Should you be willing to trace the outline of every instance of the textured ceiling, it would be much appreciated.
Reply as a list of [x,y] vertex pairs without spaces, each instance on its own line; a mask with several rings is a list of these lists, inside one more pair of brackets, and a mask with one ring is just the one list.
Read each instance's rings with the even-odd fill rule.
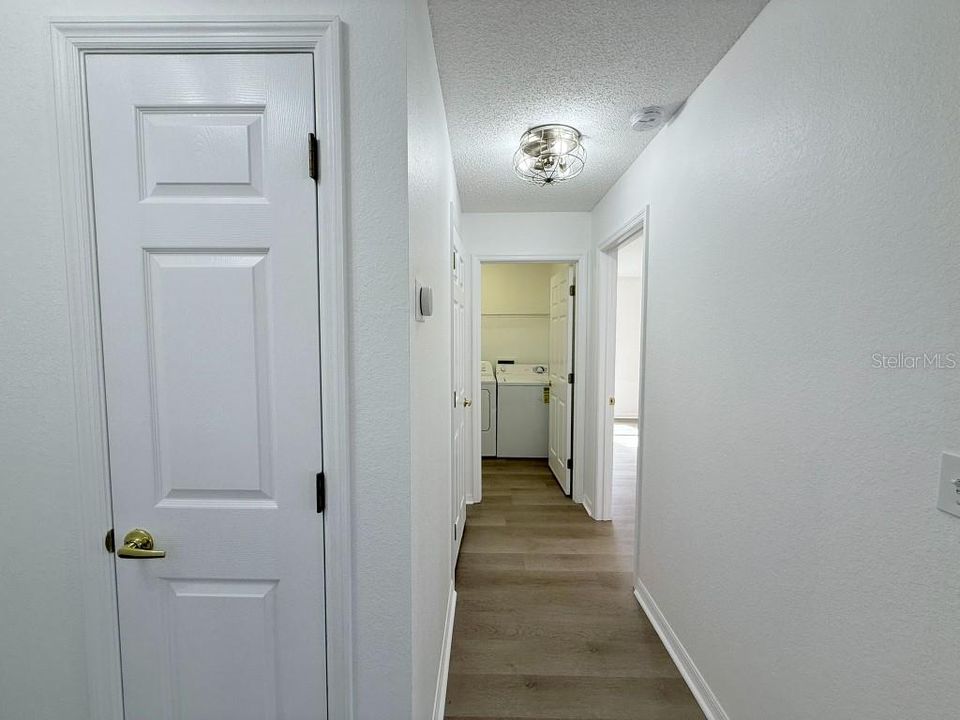
[[[655,131],[636,133],[628,127],[631,114],[646,104],[678,108],[728,50],[768,0],[429,0],[430,14],[462,205],[465,211],[589,211],[655,135]],[[511,160],[524,130],[550,121],[572,125],[582,131],[588,159],[582,175],[558,186],[536,187],[515,176]]]

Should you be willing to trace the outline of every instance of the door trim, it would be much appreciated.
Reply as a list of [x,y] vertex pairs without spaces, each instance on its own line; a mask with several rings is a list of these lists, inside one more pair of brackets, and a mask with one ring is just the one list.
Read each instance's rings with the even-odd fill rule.
[[[481,315],[481,265],[487,263],[567,263],[575,266],[576,299],[574,310],[574,350],[573,365],[575,374],[587,378],[587,340],[590,322],[590,270],[588,253],[553,254],[524,253],[510,254],[488,254],[472,255],[472,269],[470,297],[472,324],[472,342],[470,368],[474,397],[480,397],[480,359],[481,346],[480,337]],[[585,403],[587,395],[586,382],[574,382],[573,399],[573,437],[572,448],[574,464],[571,488],[572,500],[582,504],[593,518],[593,510],[584,492],[585,472],[586,425],[589,421]],[[478,452],[473,459],[473,470],[469,479],[468,503],[477,503],[482,501],[482,458],[479,450],[481,439],[478,425],[471,429]]]
[[90,716],[110,720],[123,719],[114,556],[104,551],[104,534],[112,525],[93,201],[85,90],[84,59],[87,53],[196,52],[305,52],[313,54],[315,121],[320,142],[321,181],[317,184],[320,309],[320,331],[324,346],[321,373],[324,471],[327,479],[327,510],[324,514],[328,717],[353,718],[353,665],[351,530],[351,461],[347,430],[350,426],[343,178],[343,127],[340,22],[336,16],[295,17],[104,19],[53,18],[50,23],[53,60],[69,323],[77,425],[77,484],[83,534],[78,560],[83,566],[82,590]]
[[608,404],[608,396],[613,395],[616,326],[617,260],[612,253],[627,241],[642,234],[643,254],[641,305],[640,364],[638,420],[637,483],[636,510],[636,542],[639,543],[643,437],[644,397],[644,375],[646,347],[646,315],[649,221],[649,205],[645,207],[599,244],[597,256],[598,301],[598,331],[595,397],[597,405],[596,430],[598,442],[596,475],[597,489],[597,520],[610,520],[612,516],[613,452],[613,423]]
[[[465,370],[470,378],[467,391],[473,397],[479,399],[480,395],[476,392],[470,373],[473,368],[471,353],[473,319],[470,306],[472,279],[471,264],[463,246],[463,241],[457,221],[453,201],[449,209],[449,233],[448,258],[456,254],[458,249],[465,253],[461,259],[467,264],[463,269],[463,282],[464,322],[468,323],[467,336],[467,346],[463,349],[465,354],[463,361],[466,366]],[[459,409],[463,414],[463,432],[467,434],[463,444],[466,457],[461,459],[464,464],[463,471],[464,508],[469,501],[474,452],[479,452],[479,433],[474,433],[473,412],[466,412],[464,407]],[[456,460],[456,447],[453,442],[456,419],[457,407],[452,407],[450,416],[451,422],[451,453],[449,467],[449,473],[451,480],[451,500],[457,502],[456,511],[451,501],[451,518],[456,522],[460,507],[460,500],[455,495],[456,478],[455,474]],[[448,272],[450,293],[449,297],[451,342],[450,371],[451,389],[455,384],[455,350],[456,344],[455,319],[452,312],[456,281],[452,269],[448,265]],[[461,525],[451,547],[451,578],[455,572],[466,524],[465,510]]]

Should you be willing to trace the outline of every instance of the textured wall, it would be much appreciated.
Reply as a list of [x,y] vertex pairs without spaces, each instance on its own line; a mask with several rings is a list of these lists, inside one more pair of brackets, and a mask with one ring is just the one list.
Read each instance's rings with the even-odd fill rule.
[[[0,111],[0,156],[5,170],[0,181],[0,368],[0,482],[4,496],[0,514],[0,717],[47,719],[71,717],[88,718],[83,613],[79,598],[82,568],[68,548],[80,534],[78,498],[73,481],[77,459],[70,342],[67,322],[64,269],[50,51],[41,4],[25,1],[4,3],[3,41],[0,45],[0,86],[5,100]],[[53,529],[65,547],[54,551],[40,540]]]
[[536,213],[464,213],[462,217],[464,241],[473,255],[494,255],[517,254],[523,255],[550,254],[566,255],[588,252],[590,239],[590,214],[581,212],[558,213],[554,212]]
[[680,116],[657,137],[594,211],[594,236],[600,239],[650,202],[650,246],[642,527],[638,573],[733,720],[804,719],[938,720],[957,716],[960,698],[955,669],[960,665],[960,520],[935,510],[940,452],[960,449],[960,370],[876,370],[870,365],[873,352],[956,351],[960,332],[960,151],[954,111],[960,102],[960,6],[953,0],[904,3],[887,0],[773,0],[691,98]]
[[409,0],[407,23],[408,53],[408,109],[410,266],[412,276],[433,287],[435,314],[423,323],[411,322],[411,407],[413,616],[413,719],[431,718],[441,658],[444,626],[451,579],[452,502],[451,489],[451,311],[450,236],[451,202],[455,221],[459,219],[459,206],[426,0]]
[[355,469],[356,677],[358,718],[402,717],[395,709],[409,707],[411,635],[409,512],[409,315],[406,176],[406,108],[402,0],[285,0],[267,5],[257,0],[223,3],[216,0],[42,0],[6,0],[4,7],[0,86],[4,97],[0,151],[4,168],[0,206],[3,224],[0,254],[0,465],[5,495],[0,512],[0,694],[3,718],[98,718],[98,712],[87,708],[82,607],[76,594],[80,569],[68,547],[56,552],[38,542],[39,534],[52,527],[68,543],[79,535],[74,469],[77,455],[66,302],[48,16],[222,15],[339,14],[346,23],[345,47],[347,131],[349,275],[354,385],[352,431]]

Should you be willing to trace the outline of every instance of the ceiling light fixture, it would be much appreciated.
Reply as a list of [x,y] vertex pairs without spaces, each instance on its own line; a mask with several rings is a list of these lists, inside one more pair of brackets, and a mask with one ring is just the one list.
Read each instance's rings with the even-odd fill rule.
[[518,176],[540,186],[562,182],[573,178],[583,170],[586,156],[580,132],[570,126],[558,124],[547,124],[531,128],[522,136],[519,147],[514,155],[514,169]]

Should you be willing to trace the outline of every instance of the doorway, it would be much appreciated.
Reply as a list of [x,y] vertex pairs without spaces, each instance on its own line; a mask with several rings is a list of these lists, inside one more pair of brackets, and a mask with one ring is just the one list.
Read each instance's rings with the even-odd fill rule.
[[617,262],[614,355],[614,393],[607,402],[613,413],[610,510],[614,531],[622,536],[637,537],[639,514],[638,495],[640,393],[644,276],[644,246],[641,237],[634,236],[615,249]]
[[[523,460],[544,465],[568,497],[572,495],[574,470],[576,330],[576,264],[568,262],[481,262],[479,266],[479,292],[476,298],[479,312],[477,347],[480,387],[479,397],[484,400],[477,430],[480,437],[481,462]],[[482,473],[478,471],[476,499],[482,498]]]
[[[647,223],[648,212],[646,208],[614,235],[601,244],[598,254],[599,306],[598,341],[597,430],[598,437],[597,470],[598,497],[597,518],[604,520],[613,519],[614,506],[615,459],[624,457],[622,445],[626,433],[635,436],[636,451],[631,472],[636,490],[637,523],[639,516],[642,446],[647,267],[648,256]],[[621,480],[625,471],[621,462],[618,469]]]
[[[78,476],[86,536],[78,551],[87,571],[84,595],[91,651],[90,690],[100,717],[231,716],[340,716],[351,702],[338,683],[349,684],[345,587],[349,573],[346,457],[346,358],[343,349],[342,221],[333,210],[340,196],[340,127],[332,111],[339,85],[336,20],[254,21],[57,21],[54,26],[61,167],[82,464]],[[310,146],[326,150],[311,164]]]
[[638,456],[640,384],[643,280],[643,243],[635,236],[617,248],[616,302],[613,411],[614,419],[613,442],[613,477],[612,494],[614,522],[619,511],[635,505],[635,497]]
[[[322,471],[316,201],[312,182],[301,164],[303,140],[312,130],[312,64],[308,54],[247,54],[243,56],[105,54],[88,58],[86,71],[96,217],[101,319],[110,455],[124,705],[133,717],[161,717],[172,701],[185,717],[244,716],[258,702],[270,716],[283,706],[295,715],[312,715],[327,702],[322,684],[305,682],[306,677],[325,677],[323,609],[323,523],[308,481]],[[228,90],[242,77],[265,79],[242,97]],[[185,71],[198,84],[169,88],[163,79]],[[267,128],[281,116],[285,131],[273,135]],[[138,109],[138,123],[128,122],[128,108]],[[298,668],[305,674],[280,672],[281,667]]]

